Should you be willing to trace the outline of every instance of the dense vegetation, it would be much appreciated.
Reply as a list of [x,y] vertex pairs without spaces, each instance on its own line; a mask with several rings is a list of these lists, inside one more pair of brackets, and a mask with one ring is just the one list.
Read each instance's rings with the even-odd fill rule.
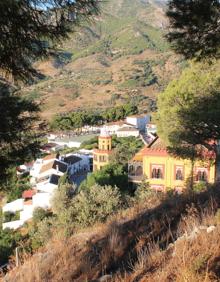
[[79,129],[86,125],[92,126],[95,125],[100,125],[106,122],[117,121],[123,119],[127,116],[129,115],[136,114],[138,111],[137,106],[134,105],[130,103],[124,105],[110,108],[101,112],[96,111],[98,112],[86,111],[87,110],[73,112],[66,115],[57,115],[51,123],[51,128],[53,129],[66,130],[74,130]]
[[218,0],[205,0],[191,1],[185,0],[181,1],[177,0],[169,0],[169,7],[167,11],[167,15],[170,21],[170,30],[167,36],[168,40],[172,43],[172,46],[176,52],[184,55],[188,59],[196,58],[198,60],[202,60],[205,58],[219,58],[220,32],[219,24],[220,18],[220,4]]
[[212,141],[220,139],[220,87],[219,60],[215,63],[202,63],[192,64],[190,68],[186,69],[178,80],[172,81],[164,92],[158,97],[158,110],[156,117],[159,134],[170,148],[172,150],[178,152],[181,156],[181,152],[186,155],[188,149],[188,157],[189,157],[201,152],[198,151],[198,145],[204,145],[208,150],[212,150],[217,153],[216,143]]

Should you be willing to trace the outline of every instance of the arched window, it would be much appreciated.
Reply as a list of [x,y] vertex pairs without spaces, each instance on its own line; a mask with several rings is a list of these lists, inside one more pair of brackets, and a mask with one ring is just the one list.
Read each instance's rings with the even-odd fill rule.
[[196,181],[207,181],[207,172],[204,170],[198,170],[196,177]]
[[183,172],[180,168],[176,170],[176,180],[183,180]]
[[134,175],[135,173],[134,167],[135,166],[131,165],[129,167],[129,175]]
[[156,177],[157,173],[157,169],[155,168],[153,168],[152,173],[152,178],[158,178]]
[[136,175],[139,176],[143,175],[143,170],[142,166],[138,166],[136,170]]
[[158,179],[162,179],[163,177],[163,172],[161,168],[153,168],[152,171],[152,178]]

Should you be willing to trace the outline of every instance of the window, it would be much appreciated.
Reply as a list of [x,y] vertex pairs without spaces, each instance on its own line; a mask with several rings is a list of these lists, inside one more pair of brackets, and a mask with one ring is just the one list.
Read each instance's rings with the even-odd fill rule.
[[207,178],[207,173],[206,169],[198,169],[196,175],[196,181],[207,181],[207,180],[208,176]]
[[156,179],[163,179],[163,166],[161,165],[152,165],[151,170],[151,178]]
[[184,179],[183,172],[183,166],[175,166],[175,180],[183,180]]
[[135,170],[133,165],[130,165],[129,168],[129,175],[134,175],[135,174]]
[[107,157],[104,155],[100,155],[99,157],[99,161],[102,162],[106,162],[107,161]]
[[94,161],[97,161],[97,155],[94,155]]
[[138,166],[136,170],[136,175],[139,176],[143,175],[143,170],[142,166]]

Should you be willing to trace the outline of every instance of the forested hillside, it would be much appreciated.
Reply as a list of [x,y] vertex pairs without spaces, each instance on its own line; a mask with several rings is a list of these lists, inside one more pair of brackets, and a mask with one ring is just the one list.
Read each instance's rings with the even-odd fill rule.
[[131,0],[112,0],[102,4],[101,13],[90,22],[84,22],[64,43],[59,45],[60,51],[46,61],[36,63],[37,68],[45,75],[38,83],[21,90],[22,94],[33,100],[38,100],[41,104],[42,116],[47,119],[52,118],[55,113],[62,113],[81,108],[104,108],[126,103],[132,99],[136,101],[141,109],[150,110],[157,94],[167,85],[170,80],[176,76],[184,65],[184,61],[170,51],[168,44],[163,37],[167,23],[164,13],[163,1]]

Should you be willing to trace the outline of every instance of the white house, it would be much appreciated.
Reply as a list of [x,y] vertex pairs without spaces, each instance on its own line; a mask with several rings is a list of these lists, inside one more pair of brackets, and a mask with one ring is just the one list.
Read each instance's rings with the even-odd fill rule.
[[21,165],[16,168],[16,172],[17,176],[21,176],[24,175],[29,174],[31,169],[32,169],[34,162],[28,162],[30,163],[25,163]]
[[32,183],[36,184],[32,189],[24,191],[22,195],[23,198],[6,204],[3,208],[3,213],[8,211],[14,213],[20,210],[20,220],[9,222],[3,224],[3,229],[7,228],[16,229],[20,228],[24,223],[33,217],[33,212],[35,208],[40,207],[46,209],[51,208],[51,200],[53,196],[55,190],[58,188],[59,178],[66,172],[73,175],[80,171],[90,171],[91,165],[91,151],[83,151],[79,153],[69,154],[64,156],[52,155],[46,156],[45,158],[36,160],[29,174],[32,176]]
[[38,183],[36,185],[36,190],[42,192],[53,193],[55,189],[57,189],[60,176],[55,174],[52,174],[49,179],[46,180]]
[[32,218],[33,216],[33,214],[34,208],[32,204],[25,204],[23,209],[24,210],[20,211],[20,220],[24,222],[25,222]]
[[103,129],[107,131],[109,135],[116,135],[118,130],[119,130],[124,127],[131,127],[131,128],[135,126],[133,125],[128,123],[124,120],[120,120],[122,121],[111,122],[104,125],[101,129],[102,131]]
[[25,201],[21,198],[22,199],[18,199],[9,203],[5,204],[2,208],[3,214],[4,212],[8,212],[17,213],[15,212],[19,211],[23,210],[24,202]]
[[133,127],[123,127],[119,129],[116,133],[117,137],[127,137],[131,136],[138,137],[139,135],[139,130]]
[[24,222],[23,220],[18,220],[14,221],[8,222],[2,224],[2,226],[3,230],[7,228],[15,230],[23,226]]
[[150,115],[144,114],[140,115],[137,115],[129,116],[126,118],[126,122],[132,125],[141,131],[145,131],[146,127],[146,125],[150,122],[151,118]]
[[53,196],[53,194],[49,193],[38,193],[34,195],[32,199],[33,203],[33,208],[36,208],[40,207],[46,209],[51,208],[51,200]]
[[32,175],[31,182],[33,184],[34,184],[40,181],[46,180],[49,179],[52,174],[55,174],[61,176],[66,172],[67,172],[68,166],[67,164],[56,158],[59,156],[53,155],[49,155],[42,159],[37,159],[33,167],[30,172],[31,177]]
[[48,154],[56,152],[60,150],[63,150],[65,147],[65,145],[60,145],[56,143],[50,142],[47,143],[42,146],[41,145],[41,150],[43,153],[47,153]]
[[66,163],[67,163],[68,167],[68,171],[70,175],[71,175],[79,171],[90,171],[90,156],[89,154],[75,153],[73,154],[68,154],[63,157],[61,157],[61,160]]
[[72,140],[68,140],[56,139],[56,141],[55,141],[57,145],[64,147],[62,148],[68,148],[66,147],[71,148],[78,148],[80,147],[82,142]]

